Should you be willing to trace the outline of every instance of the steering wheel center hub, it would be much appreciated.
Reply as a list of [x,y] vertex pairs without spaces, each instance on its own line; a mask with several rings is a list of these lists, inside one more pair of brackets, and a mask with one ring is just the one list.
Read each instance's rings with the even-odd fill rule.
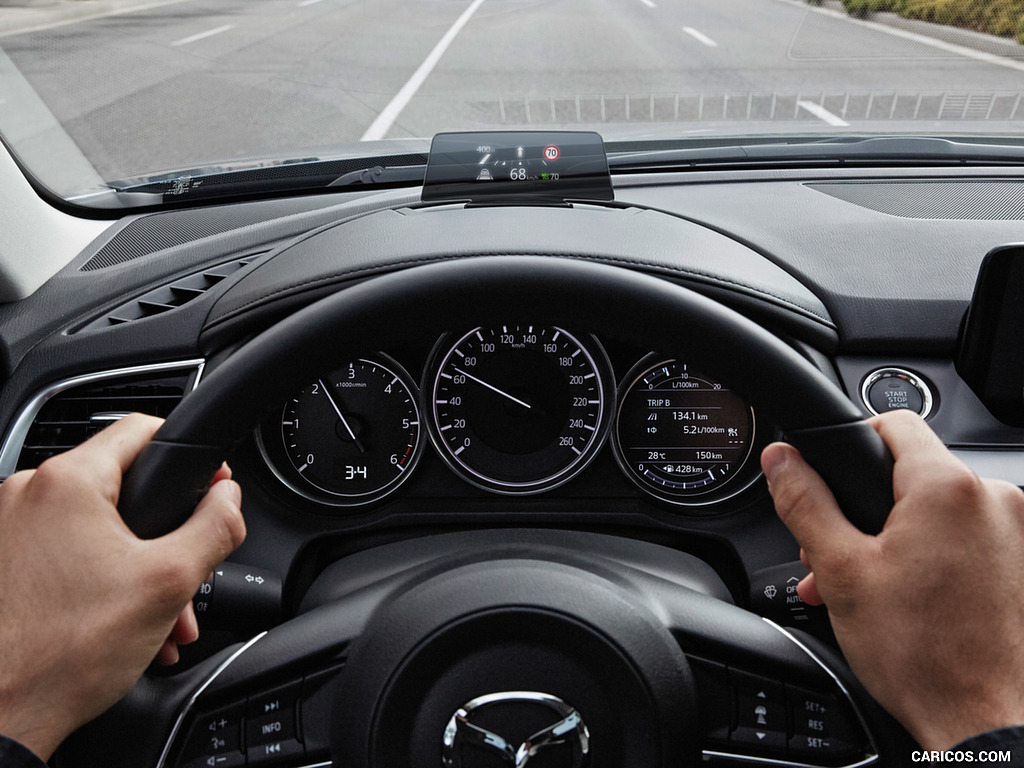
[[343,764],[376,766],[405,765],[415,768],[518,766],[533,768],[619,768],[679,765],[699,756],[691,675],[677,643],[638,596],[602,577],[574,566],[538,559],[506,559],[453,567],[419,582],[412,574],[399,597],[380,608],[351,652],[335,699],[335,758]]

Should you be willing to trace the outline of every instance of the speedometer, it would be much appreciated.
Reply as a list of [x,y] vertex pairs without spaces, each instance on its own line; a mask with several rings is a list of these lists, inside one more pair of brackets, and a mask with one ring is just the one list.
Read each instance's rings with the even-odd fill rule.
[[665,500],[683,504],[698,504],[719,500],[744,488],[735,478],[751,474],[743,471],[754,440],[754,418],[752,409],[719,379],[693,370],[685,362],[671,359],[653,362],[649,359],[640,364],[629,377],[621,399],[615,427],[615,454],[626,474],[646,491]]
[[445,337],[427,367],[433,379],[429,387],[430,434],[443,458],[456,472],[478,486],[504,493],[534,493],[562,484],[582,469],[599,449],[607,430],[609,363],[593,338],[587,346],[565,329],[527,325],[478,327],[459,337]]

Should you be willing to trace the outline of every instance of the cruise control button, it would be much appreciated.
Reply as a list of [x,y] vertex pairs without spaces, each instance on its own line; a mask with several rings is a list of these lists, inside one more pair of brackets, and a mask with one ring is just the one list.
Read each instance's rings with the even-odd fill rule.
[[786,695],[792,709],[793,735],[789,741],[790,753],[793,757],[812,761],[834,762],[857,751],[856,745],[858,729],[852,720],[853,716],[836,696],[810,691],[791,685],[786,685]]
[[819,765],[838,764],[844,762],[856,753],[857,749],[851,744],[834,737],[803,735],[794,735],[789,741],[789,755],[793,758]]
[[846,739],[852,739],[857,730],[850,719],[852,715],[836,696],[811,691],[787,684],[786,689],[787,698],[793,709],[794,732],[798,734],[840,736]]

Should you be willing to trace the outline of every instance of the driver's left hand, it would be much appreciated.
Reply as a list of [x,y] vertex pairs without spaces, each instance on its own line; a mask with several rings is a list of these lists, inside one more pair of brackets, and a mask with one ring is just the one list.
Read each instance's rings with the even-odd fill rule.
[[198,633],[190,601],[204,578],[245,539],[240,490],[224,465],[190,519],[174,532],[154,540],[140,540],[128,529],[117,512],[122,476],[162,423],[159,419],[133,413],[78,447],[46,461],[36,470],[17,472],[0,485],[0,733],[23,743],[45,761],[67,735],[108,708],[128,691],[151,662],[174,663],[178,644],[194,641]]

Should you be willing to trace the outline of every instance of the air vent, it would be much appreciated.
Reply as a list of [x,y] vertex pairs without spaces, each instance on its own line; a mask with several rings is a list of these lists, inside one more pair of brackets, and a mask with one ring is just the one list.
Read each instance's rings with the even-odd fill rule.
[[203,294],[231,275],[248,265],[263,252],[248,255],[242,258],[207,268],[202,271],[180,278],[169,284],[162,286],[124,304],[82,327],[78,331],[97,330],[127,323],[161,314],[184,305]]
[[185,363],[153,365],[89,375],[59,383],[40,393],[23,409],[9,435],[0,454],[0,470],[5,476],[15,469],[35,468],[44,460],[74,447],[122,416],[136,411],[164,418],[197,383],[202,361],[189,361]]

